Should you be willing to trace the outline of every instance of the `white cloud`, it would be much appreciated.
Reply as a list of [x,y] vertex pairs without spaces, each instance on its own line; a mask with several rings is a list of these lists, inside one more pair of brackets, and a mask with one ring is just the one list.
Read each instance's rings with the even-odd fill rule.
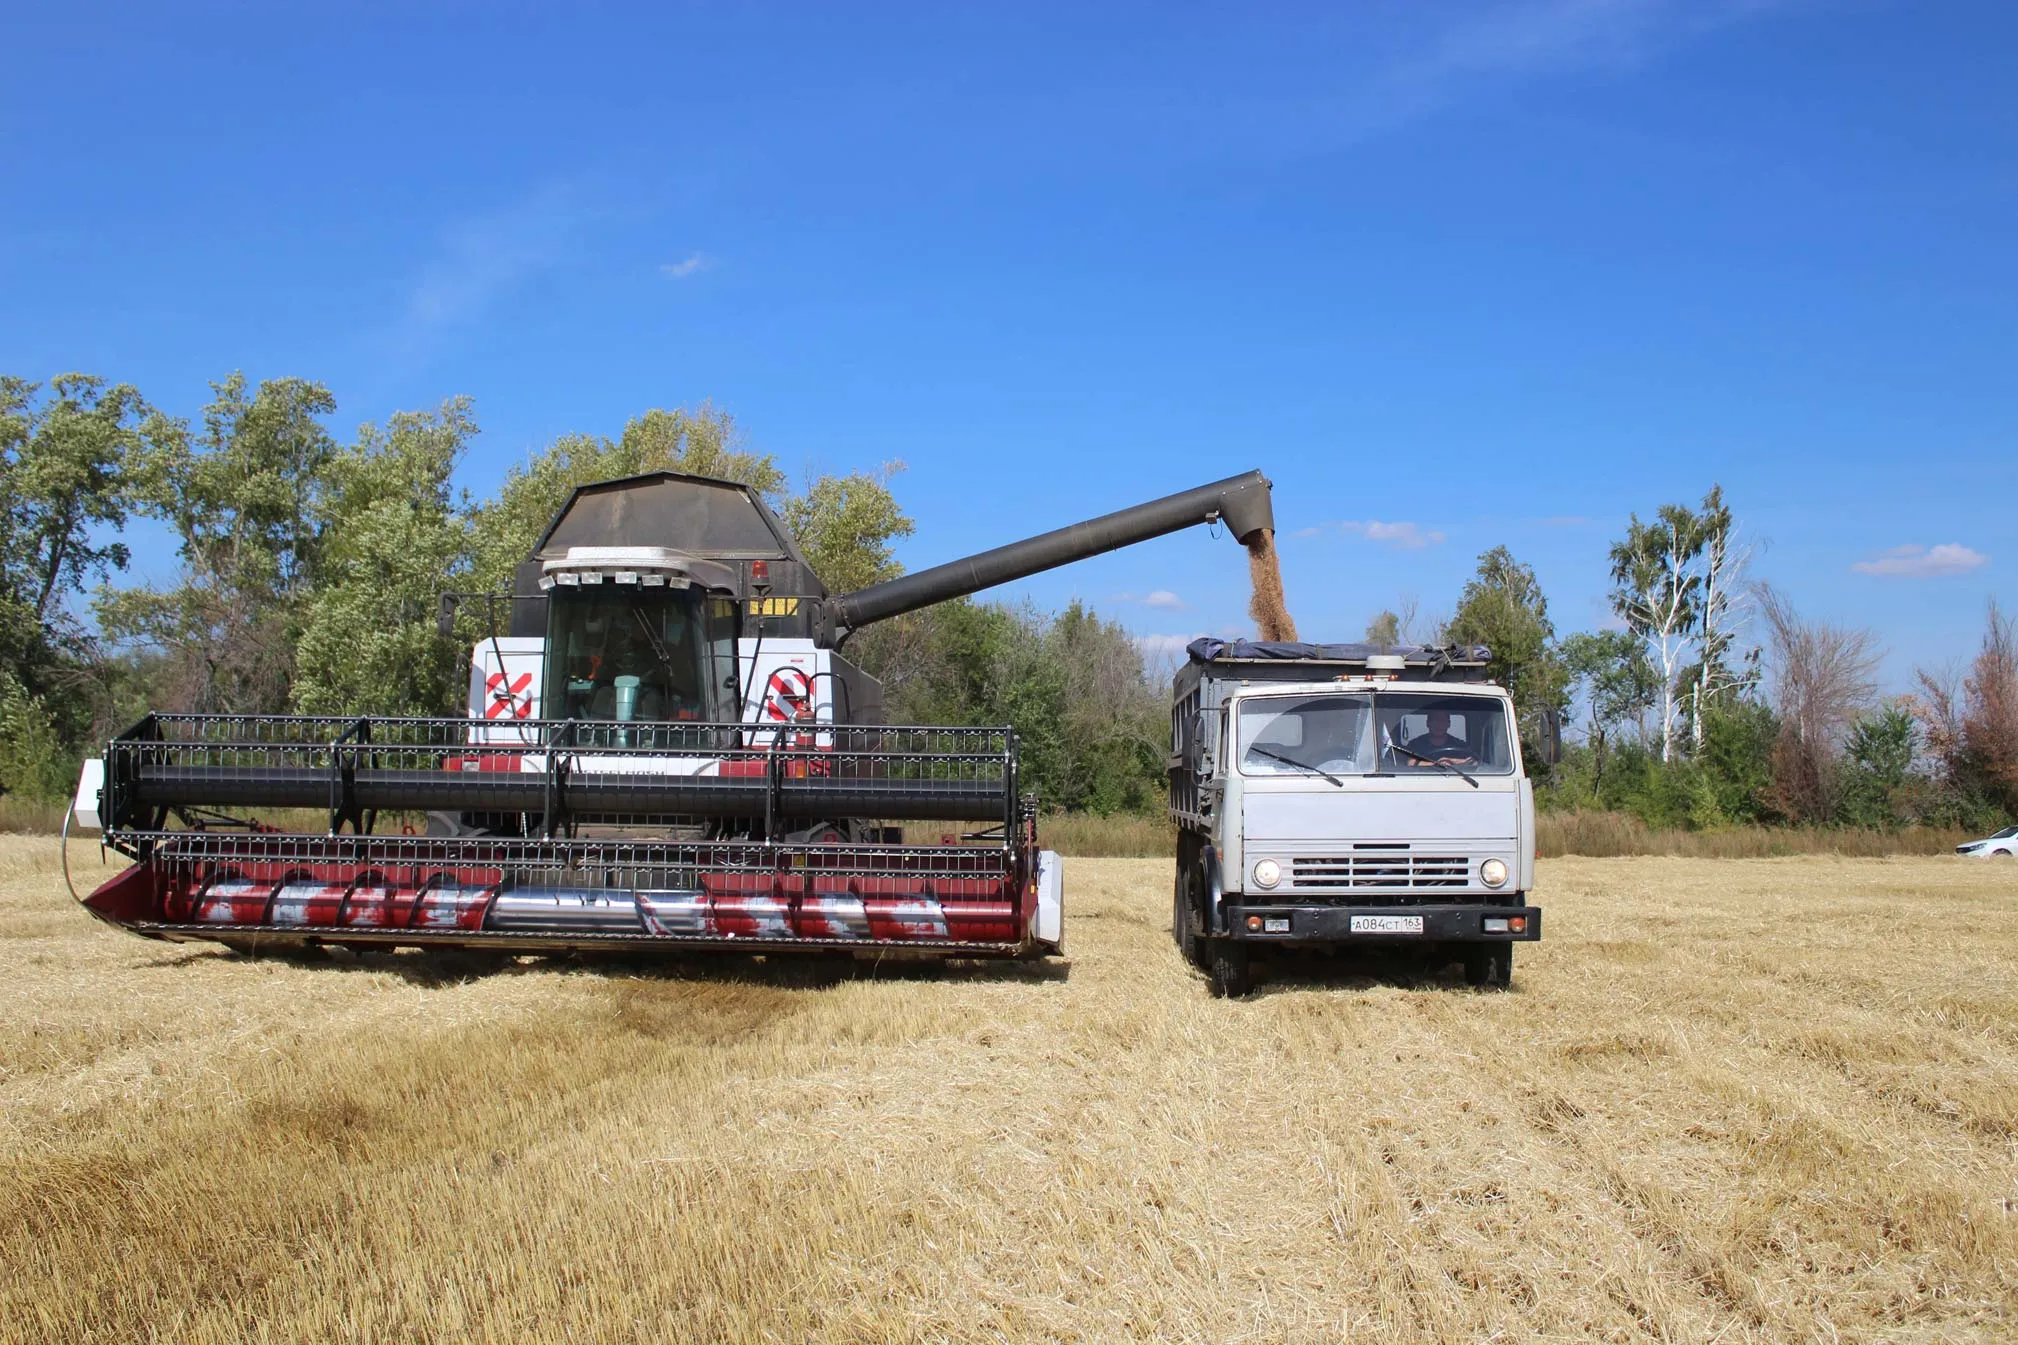
[[1139,603],[1145,606],[1162,610],[1176,611],[1188,609],[1190,605],[1171,590],[1157,589],[1141,596],[1133,592],[1123,592],[1112,595],[1111,601],[1118,603]]
[[1483,85],[1590,70],[1625,71],[1644,66],[1667,51],[1727,26],[1787,6],[1792,0],[1495,0],[1465,9],[1452,6],[1423,7],[1421,12],[1437,16],[1440,24],[1363,87],[1359,105],[1349,115],[1349,123],[1362,132],[1384,129],[1435,113]]
[[1854,572],[1884,577],[1928,578],[1965,573],[1987,564],[1987,556],[1959,543],[1945,543],[1930,548],[1915,544],[1897,546],[1851,566]]
[[659,268],[662,274],[672,279],[683,279],[712,267],[715,260],[707,254],[696,252],[677,262],[662,264]]
[[1147,664],[1153,669],[1158,665],[1180,662],[1186,657],[1186,647],[1199,636],[1195,634],[1146,634],[1132,637]]
[[[1446,540],[1446,534],[1438,530],[1426,529],[1411,521],[1386,521],[1371,519],[1367,520],[1349,520],[1326,526],[1345,534],[1407,550],[1415,550],[1439,544]],[[1327,529],[1311,529],[1297,536],[1315,535]]]
[[553,183],[493,212],[456,221],[443,228],[439,253],[421,268],[404,315],[393,335],[393,345],[408,357],[420,353],[446,331],[478,316],[487,306],[537,272],[561,263],[570,255],[592,214],[567,185]]

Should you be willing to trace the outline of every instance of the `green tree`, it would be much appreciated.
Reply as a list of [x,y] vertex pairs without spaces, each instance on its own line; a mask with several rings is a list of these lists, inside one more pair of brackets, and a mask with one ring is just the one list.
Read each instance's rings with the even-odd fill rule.
[[6,511],[0,530],[0,580],[8,597],[45,625],[57,614],[52,610],[66,592],[79,592],[89,580],[126,565],[129,553],[121,541],[93,544],[93,529],[124,527],[129,503],[125,473],[142,443],[142,425],[151,412],[134,388],[83,374],[65,374],[51,381],[49,399],[37,399],[38,385],[14,378],[0,378],[0,499]]
[[1698,783],[1698,795],[1707,797],[1714,809],[1698,808],[1693,819],[1697,826],[1705,825],[1709,813],[1718,824],[1754,824],[1774,820],[1773,795],[1773,756],[1781,725],[1770,706],[1752,696],[1713,700],[1704,713],[1703,744],[1689,765]]
[[449,488],[452,473],[477,432],[468,398],[455,398],[433,413],[396,413],[382,431],[370,423],[362,427],[356,444],[333,457],[326,467],[322,503],[322,583],[306,602],[292,700],[301,712],[436,715],[455,711],[459,649],[438,634],[434,616],[439,593],[454,586],[467,563],[468,529]]
[[798,495],[787,493],[787,480],[771,455],[746,451],[731,417],[705,406],[693,412],[653,410],[630,421],[617,441],[590,435],[567,435],[510,472],[497,497],[478,508],[472,520],[472,587],[502,591],[510,586],[512,574],[573,490],[588,483],[661,470],[677,471],[741,482],[754,487],[779,516],[831,589],[846,591],[901,574],[891,543],[911,533],[913,525],[897,503],[888,481],[903,465],[891,462],[877,471],[815,477]]
[[779,503],[787,480],[771,456],[746,451],[732,417],[705,405],[691,411],[654,409],[630,420],[617,440],[583,433],[564,436],[510,471],[497,495],[477,509],[472,520],[471,587],[496,591],[509,590],[516,565],[526,559],[551,520],[575,489],[586,484],[658,471],[675,471],[736,481],[753,486],[771,504]]
[[1546,601],[1532,567],[1517,561],[1503,545],[1480,555],[1476,573],[1463,589],[1456,612],[1446,628],[1446,637],[1457,644],[1485,644],[1490,649],[1490,673],[1511,692],[1530,758],[1536,761],[1546,715],[1560,714],[1566,702],[1568,677],[1553,648],[1554,628],[1548,616]]
[[124,543],[102,537],[124,525],[129,505],[128,471],[141,446],[149,409],[133,388],[84,374],[64,374],[44,387],[23,379],[0,376],[0,791],[54,798],[68,792],[80,746],[103,706],[101,663],[95,642],[67,604],[87,583],[127,564]]
[[1592,754],[1594,782],[1601,784],[1610,745],[1623,726],[1636,721],[1653,703],[1658,691],[1656,673],[1647,659],[1644,642],[1625,631],[1576,632],[1562,640],[1559,653],[1571,693],[1584,701],[1587,714],[1586,740]]
[[12,794],[47,803],[67,797],[77,778],[79,755],[75,741],[63,732],[44,699],[30,695],[12,674],[0,674],[0,794]]
[[892,718],[898,722],[1013,726],[1019,739],[1022,788],[1038,795],[1045,808],[1137,813],[1154,807],[1162,794],[1162,757],[1168,732],[1168,696],[1147,682],[1141,652],[1123,628],[1076,603],[1052,617],[1032,609],[959,600],[935,606],[867,629],[848,649],[886,683]]
[[846,593],[897,577],[903,570],[893,553],[893,542],[914,532],[913,521],[903,512],[889,486],[889,480],[905,466],[893,460],[874,472],[859,472],[839,477],[825,474],[811,481],[803,492],[783,501],[780,518],[831,592]]
[[1389,649],[1400,643],[1400,617],[1393,611],[1384,609],[1367,622],[1363,638],[1367,644]]
[[1909,820],[1908,809],[1913,761],[1918,744],[1917,724],[1908,706],[1895,702],[1859,719],[1852,727],[1844,745],[1839,820],[1851,826],[1891,828]]
[[1140,648],[1120,624],[1102,617],[1075,601],[1052,621],[1042,643],[1044,654],[1064,672],[1060,714],[1064,740],[1059,778],[1050,782],[1045,801],[1051,806],[1105,813],[1149,811],[1162,799],[1169,728],[1168,696],[1148,682]]
[[317,582],[321,551],[323,473],[337,449],[321,419],[336,408],[324,385],[294,378],[271,379],[253,388],[237,373],[214,387],[215,395],[195,436],[184,423],[155,416],[138,474],[137,507],[169,523],[178,534],[184,571],[180,584],[164,592],[146,588],[102,593],[97,607],[101,627],[117,641],[160,650],[167,658],[169,707],[238,712],[278,711],[287,707],[303,599]]

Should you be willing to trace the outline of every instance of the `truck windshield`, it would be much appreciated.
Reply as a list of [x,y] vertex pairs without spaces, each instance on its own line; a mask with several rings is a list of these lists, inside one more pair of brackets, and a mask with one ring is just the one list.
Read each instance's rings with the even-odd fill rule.
[[1479,695],[1411,692],[1379,692],[1255,697],[1241,701],[1237,722],[1237,758],[1240,771],[1249,775],[1308,774],[1433,774],[1504,775],[1512,771],[1505,702]]

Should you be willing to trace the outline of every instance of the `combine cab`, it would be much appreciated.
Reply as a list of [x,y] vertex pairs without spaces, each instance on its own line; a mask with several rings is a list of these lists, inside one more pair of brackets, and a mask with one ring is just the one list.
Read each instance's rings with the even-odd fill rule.
[[[113,741],[80,782],[76,816],[137,862],[84,899],[99,917],[146,937],[213,940],[237,946],[410,946],[518,953],[589,950],[924,951],[956,956],[1034,957],[1058,951],[1063,933],[1059,857],[1038,847],[1035,801],[1019,793],[1015,736],[1009,729],[886,726],[879,684],[836,651],[860,626],[1196,523],[1223,520],[1243,542],[1270,525],[1267,481],[1251,473],[848,595],[831,595],[756,493],[734,483],[663,473],[579,489],[517,574],[510,625],[473,649],[468,717],[448,719],[152,714]],[[906,843],[921,822],[937,844]]]

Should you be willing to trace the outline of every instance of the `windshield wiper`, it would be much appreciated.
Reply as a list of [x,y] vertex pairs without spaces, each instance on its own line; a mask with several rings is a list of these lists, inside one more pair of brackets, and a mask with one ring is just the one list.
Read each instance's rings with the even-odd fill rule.
[[679,676],[668,650],[658,636],[640,603],[633,601],[630,609],[648,646],[668,675],[668,687],[669,691],[679,680]]
[[1321,776],[1336,786],[1343,788],[1343,781],[1338,777],[1312,764],[1298,760],[1257,745],[1251,745],[1246,751],[1266,757]]
[[1435,766],[1440,769],[1456,774],[1475,789],[1480,787],[1478,781],[1460,768],[1445,760],[1421,755],[1390,739],[1389,746],[1392,750],[1417,761]]

